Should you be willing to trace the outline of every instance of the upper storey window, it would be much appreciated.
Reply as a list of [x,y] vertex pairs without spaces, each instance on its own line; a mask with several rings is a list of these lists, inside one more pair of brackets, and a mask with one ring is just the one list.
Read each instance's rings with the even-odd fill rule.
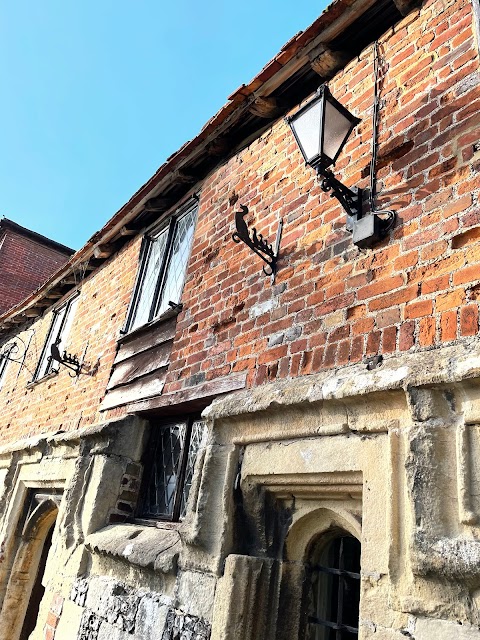
[[51,358],[51,348],[53,344],[56,344],[61,352],[65,349],[68,336],[74,317],[76,308],[80,297],[77,295],[71,298],[53,312],[53,318],[45,344],[33,378],[34,381],[41,379],[50,373],[57,372],[59,368],[59,363]]
[[0,389],[2,388],[6,372],[7,367],[9,362],[9,357],[10,353],[14,348],[13,343],[12,346],[5,348],[4,353],[0,357]]
[[127,322],[126,330],[131,331],[149,322],[171,308],[175,308],[180,302],[193,235],[197,208],[195,204],[171,217],[167,223],[145,236],[135,290]]

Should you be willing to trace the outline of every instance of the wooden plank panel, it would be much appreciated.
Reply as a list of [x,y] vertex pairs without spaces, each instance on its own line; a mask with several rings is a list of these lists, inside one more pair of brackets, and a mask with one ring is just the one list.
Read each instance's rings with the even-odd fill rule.
[[246,373],[239,373],[206,382],[202,384],[186,388],[175,393],[162,395],[143,400],[137,400],[129,403],[126,409],[130,412],[148,412],[157,409],[194,401],[195,400],[213,398],[221,394],[236,390],[243,389],[246,384]]
[[142,351],[148,350],[162,343],[174,339],[176,324],[176,316],[168,321],[163,322],[157,326],[152,326],[149,331],[142,332],[139,336],[131,338],[130,340],[126,339],[120,345],[114,362],[115,364],[129,358]]
[[107,388],[109,390],[119,386],[131,383],[134,380],[168,365],[173,342],[169,341],[147,351],[143,351],[115,365],[109,382]]
[[162,372],[158,371],[142,378],[129,385],[119,387],[107,393],[99,407],[102,411],[154,396],[157,396],[161,394],[165,383],[166,369]]

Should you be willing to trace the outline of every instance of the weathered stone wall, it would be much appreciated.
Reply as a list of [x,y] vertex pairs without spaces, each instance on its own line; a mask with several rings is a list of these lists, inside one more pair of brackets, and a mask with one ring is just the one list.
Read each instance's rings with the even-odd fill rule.
[[22,499],[29,486],[57,492],[60,498],[53,542],[44,581],[46,589],[33,639],[81,640],[116,639],[286,640],[297,637],[302,624],[301,601],[305,555],[312,540],[336,526],[362,540],[360,638],[398,640],[405,637],[426,640],[434,637],[479,638],[480,543],[480,478],[476,455],[480,444],[480,345],[475,337],[464,350],[455,347],[394,358],[371,371],[363,364],[345,368],[341,374],[331,372],[261,386],[254,392],[237,392],[214,402],[205,413],[210,425],[210,438],[200,454],[186,516],[181,523],[147,527],[137,524],[109,524],[110,513],[115,513],[128,465],[137,464],[143,447],[145,424],[136,417],[31,442],[20,451],[0,450],[0,464],[4,478],[2,535],[0,638],[15,640],[18,621],[15,614],[22,601],[14,580],[23,538],[19,529]]

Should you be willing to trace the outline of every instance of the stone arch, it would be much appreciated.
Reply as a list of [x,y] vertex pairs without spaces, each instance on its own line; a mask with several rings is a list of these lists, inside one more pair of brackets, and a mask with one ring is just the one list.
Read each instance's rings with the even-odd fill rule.
[[320,507],[310,511],[294,522],[290,528],[286,540],[286,559],[290,561],[303,563],[305,559],[308,549],[315,540],[321,536],[328,536],[330,531],[343,530],[359,540],[361,543],[361,524],[357,516],[347,509],[339,507],[335,509]]
[[302,617],[302,609],[305,598],[306,578],[305,566],[311,549],[318,545],[319,541],[326,544],[338,535],[343,533],[351,536],[361,542],[361,521],[357,509],[352,509],[350,504],[342,504],[340,500],[333,505],[331,500],[328,505],[311,504],[291,525],[285,540],[284,558],[282,563],[280,593],[280,606],[278,611],[277,636],[278,640],[291,640],[295,638],[302,638],[302,626],[304,621]]
[[21,540],[15,556],[0,616],[0,640],[20,640],[25,635],[24,624],[30,602],[33,587],[37,579],[41,580],[42,576],[38,576],[39,567],[46,542],[54,526],[58,513],[58,503],[53,497],[45,496],[29,516],[26,521],[21,534]]

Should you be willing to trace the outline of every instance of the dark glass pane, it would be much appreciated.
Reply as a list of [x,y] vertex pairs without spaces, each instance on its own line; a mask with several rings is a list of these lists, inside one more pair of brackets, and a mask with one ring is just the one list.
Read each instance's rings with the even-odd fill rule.
[[144,502],[143,517],[151,517],[172,516],[173,512],[179,467],[185,437],[186,427],[185,423],[179,423],[160,428],[158,432],[152,435],[149,445],[153,447],[151,468],[145,470],[147,475],[146,493]]
[[194,422],[192,426],[188,455],[186,466],[185,476],[182,493],[182,499],[180,513],[181,518],[185,517],[188,497],[192,482],[195,464],[198,452],[201,446],[204,446],[207,432],[206,426],[204,421],[199,420]]
[[[353,640],[358,637],[359,606],[360,594],[360,556],[361,548],[360,544],[355,538],[348,536],[342,536],[334,539],[325,545],[320,544],[315,546],[312,550],[307,568],[308,585],[306,601],[306,610],[307,620],[305,640],[336,640],[340,639]],[[344,627],[349,627],[356,630],[349,630]]]
[[361,547],[360,542],[356,539],[352,537],[343,537],[343,555],[344,559],[343,564],[343,569],[350,572],[356,573],[360,573],[360,561]]

